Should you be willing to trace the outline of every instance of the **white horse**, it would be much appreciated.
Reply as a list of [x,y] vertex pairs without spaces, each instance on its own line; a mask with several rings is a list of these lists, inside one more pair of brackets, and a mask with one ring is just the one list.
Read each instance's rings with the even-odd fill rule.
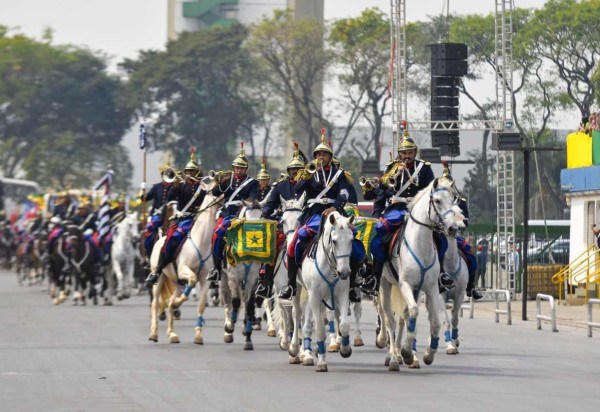
[[[153,297],[151,307],[151,323],[149,340],[158,342],[158,316],[167,306],[167,335],[171,343],[179,343],[179,338],[173,328],[174,310],[187,300],[196,283],[200,282],[199,300],[195,332],[194,343],[203,344],[202,329],[204,325],[203,315],[206,305],[208,285],[206,281],[206,275],[213,267],[211,244],[216,215],[222,204],[222,196],[216,197],[210,193],[216,181],[209,177],[205,177],[200,184],[203,190],[207,192],[186,240],[174,262],[164,268],[157,284],[153,286]],[[151,257],[151,269],[155,271],[162,248],[165,241],[164,235],[155,244]],[[188,283],[182,294],[178,279],[184,280]]]
[[[314,244],[316,251],[308,254],[302,264],[302,273],[298,277],[299,283],[308,291],[308,304],[305,309],[303,328],[304,341],[303,364],[309,366],[314,364],[314,358],[311,352],[311,339],[313,324],[316,329],[318,354],[317,372],[327,372],[327,365],[325,361],[326,351],[326,333],[323,321],[326,317],[325,307],[335,311],[339,319],[339,329],[342,336],[342,345],[339,353],[345,358],[349,357],[352,352],[349,335],[350,326],[348,319],[349,295],[350,258],[352,247],[353,233],[351,227],[354,217],[347,218],[336,212],[332,212],[322,220],[320,232]],[[291,356],[296,356],[299,349],[299,336],[297,322],[299,318],[300,306],[300,290],[293,299],[294,323],[294,331],[289,351]]]
[[[418,299],[421,292],[425,294],[430,327],[429,343],[423,358],[424,362],[428,365],[432,363],[439,344],[439,332],[440,328],[439,309],[440,300],[438,287],[439,269],[438,255],[433,240],[433,231],[443,231],[452,236],[458,231],[453,199],[453,190],[450,184],[443,180],[435,179],[429,186],[418,193],[410,204],[404,235],[393,248],[392,258],[393,272],[398,274],[399,280],[387,270],[383,273],[380,291],[383,320],[388,334],[389,348],[388,358],[389,370],[399,370],[398,351],[406,365],[410,365],[414,362],[413,349],[416,337],[416,325],[418,314]],[[399,297],[392,302],[392,289],[399,286]],[[404,326],[407,330],[407,339],[403,341],[402,338]],[[396,329],[394,313],[399,314],[398,327]]]
[[[281,196],[282,213],[281,220],[282,228],[286,238],[286,242],[282,247],[275,262],[275,266],[273,276],[273,293],[274,307],[270,314],[267,311],[267,316],[272,318],[279,337],[279,347],[283,350],[288,350],[294,324],[292,318],[292,306],[287,302],[280,301],[277,297],[279,292],[287,282],[287,244],[292,241],[294,233],[297,229],[299,225],[299,218],[302,213],[306,198],[306,194],[305,193],[298,199],[284,200]],[[298,356],[290,357],[290,363],[300,363]]]
[[[260,263],[250,262],[227,267],[224,271],[221,281],[221,290],[225,305],[224,343],[233,343],[233,334],[239,311],[243,300],[245,311],[244,328],[245,342],[243,348],[245,350],[253,350],[253,346],[251,338],[255,316],[255,311],[254,292],[257,286]],[[239,213],[240,219],[251,220],[259,220],[261,216],[261,208],[258,202],[253,202],[243,201],[243,206]]]
[[117,280],[117,299],[121,300],[130,297],[129,289],[133,281],[133,277],[136,251],[134,243],[139,236],[139,225],[137,212],[133,213],[129,213],[120,223],[116,225],[111,248],[111,258],[112,268]]

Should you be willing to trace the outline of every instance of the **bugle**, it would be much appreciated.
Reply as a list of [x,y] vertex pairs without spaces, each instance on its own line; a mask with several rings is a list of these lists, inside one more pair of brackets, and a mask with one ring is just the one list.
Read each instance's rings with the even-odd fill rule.
[[317,166],[316,161],[313,160],[306,165],[306,169],[308,173],[313,174],[317,172]]
[[162,178],[165,183],[173,183],[177,181],[181,182],[183,180],[181,176],[181,172],[171,167],[167,168],[162,174]]
[[359,179],[359,185],[366,191],[376,189],[379,185],[379,179],[378,177],[368,178],[362,175]]
[[229,170],[225,170],[219,171],[210,170],[208,173],[208,176],[220,182],[222,180],[232,175],[234,171]]

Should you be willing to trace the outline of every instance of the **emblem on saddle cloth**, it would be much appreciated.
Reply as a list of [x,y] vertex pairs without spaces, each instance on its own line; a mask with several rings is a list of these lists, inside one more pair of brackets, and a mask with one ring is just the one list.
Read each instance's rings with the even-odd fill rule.
[[276,249],[277,237],[276,228],[277,222],[269,220],[253,220],[233,219],[231,225],[226,233],[226,256],[229,263],[234,266],[240,263],[248,263],[252,262],[274,264],[276,256]]

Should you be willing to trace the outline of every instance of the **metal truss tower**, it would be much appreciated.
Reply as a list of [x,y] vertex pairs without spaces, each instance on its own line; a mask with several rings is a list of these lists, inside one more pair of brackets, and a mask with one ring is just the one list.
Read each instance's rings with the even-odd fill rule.
[[391,93],[392,97],[392,128],[393,132],[392,147],[392,152],[395,153],[400,135],[399,131],[401,122],[407,120],[407,55],[406,32],[406,17],[405,0],[391,0],[391,26],[390,31],[392,75]]

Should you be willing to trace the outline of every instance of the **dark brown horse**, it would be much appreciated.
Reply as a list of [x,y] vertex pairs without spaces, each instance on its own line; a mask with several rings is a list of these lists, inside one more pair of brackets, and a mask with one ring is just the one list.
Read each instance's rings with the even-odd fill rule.
[[86,305],[86,290],[88,298],[93,300],[94,304],[98,303],[96,286],[98,278],[98,274],[96,268],[96,258],[94,249],[88,240],[85,239],[81,230],[77,225],[68,225],[66,232],[66,245],[65,249],[68,251],[70,260],[69,270],[74,282],[74,305],[80,304]]

